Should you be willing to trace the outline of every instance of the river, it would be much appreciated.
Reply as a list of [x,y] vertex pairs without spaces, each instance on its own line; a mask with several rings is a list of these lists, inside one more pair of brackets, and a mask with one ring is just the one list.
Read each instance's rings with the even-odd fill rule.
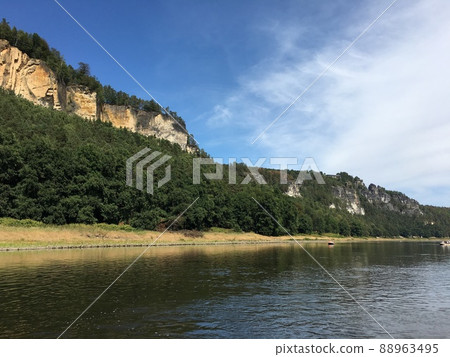
[[[386,331],[396,338],[450,338],[450,247],[442,247],[433,242],[343,242],[329,248],[326,243],[307,242],[302,245],[321,264],[322,268],[296,244],[235,245],[219,246],[152,247],[64,334],[62,338],[389,338]],[[0,338],[56,338],[145,248],[105,248],[76,250],[0,252]],[[343,286],[338,285],[324,270]]]

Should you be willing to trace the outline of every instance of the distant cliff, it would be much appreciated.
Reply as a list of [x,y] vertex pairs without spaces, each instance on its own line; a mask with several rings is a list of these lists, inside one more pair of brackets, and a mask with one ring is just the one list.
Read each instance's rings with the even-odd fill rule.
[[423,215],[420,205],[417,201],[408,197],[403,193],[387,190],[382,187],[371,184],[367,187],[362,180],[357,178],[350,180],[346,180],[343,184],[339,181],[341,176],[338,174],[332,178],[339,180],[337,185],[335,180],[332,188],[333,196],[338,200],[330,205],[330,208],[339,208],[347,210],[350,214],[365,215],[368,207],[373,206],[382,210],[386,211],[399,213],[408,216],[419,216]]
[[326,185],[320,193],[317,186],[305,184],[301,185],[295,184],[291,178],[290,183],[283,190],[286,195],[292,197],[311,199],[317,201],[317,200],[328,206],[328,209],[344,211],[356,216],[364,216],[374,210],[397,213],[403,216],[412,217],[417,217],[424,216],[423,207],[415,200],[408,197],[404,194],[399,192],[386,190],[382,187],[372,184],[367,187],[361,179],[351,176],[346,173],[342,173],[334,175],[324,175]]
[[138,110],[125,106],[119,106],[104,104],[98,105],[96,93],[91,91],[86,87],[78,85],[72,85],[66,86],[58,81],[55,74],[44,61],[31,58],[17,48],[10,45],[8,41],[0,39],[0,86],[36,104],[57,110],[73,113],[89,120],[99,119],[106,122],[111,122],[113,126],[126,128],[131,131],[140,133],[147,136],[154,136],[178,144],[184,150],[189,150],[188,143],[189,134],[180,125],[167,115],[154,112]]

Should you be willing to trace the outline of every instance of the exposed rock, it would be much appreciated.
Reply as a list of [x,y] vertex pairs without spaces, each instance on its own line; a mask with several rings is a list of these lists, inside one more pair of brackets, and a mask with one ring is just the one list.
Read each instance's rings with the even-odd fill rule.
[[15,47],[11,47],[7,40],[0,40],[0,83],[3,88],[10,90],[26,99],[31,101],[36,104],[57,109],[61,109],[61,102],[60,98],[61,90],[54,74],[43,61],[35,59],[30,59],[28,55],[22,52]]
[[390,195],[386,193],[386,191],[382,188],[373,184],[370,184],[367,190],[362,191],[363,194],[367,199],[370,203],[378,203],[389,204],[392,206],[390,203],[391,199]]
[[138,132],[148,136],[155,136],[179,144],[183,150],[186,150],[188,139],[188,135],[181,125],[168,116],[157,113],[152,113],[144,111],[138,111],[137,116],[137,125],[136,129]]
[[97,98],[96,93],[90,92],[88,88],[83,86],[68,86],[66,90],[66,111],[73,113],[87,119],[91,120],[95,120],[98,116],[97,102]]
[[293,197],[302,197],[300,191],[300,187],[302,186],[294,183],[290,183],[288,186],[287,191],[284,193],[288,196]]
[[188,144],[186,148],[186,151],[191,154],[198,154],[200,150],[199,150],[198,146],[193,146]]
[[179,144],[183,150],[187,150],[188,135],[178,123],[168,116],[156,113],[138,110],[135,110],[129,107],[123,106],[103,105],[100,116],[102,121],[111,122],[116,127],[122,127],[149,136],[153,136]]
[[364,215],[365,213],[364,205],[372,205],[388,211],[396,212],[410,216],[417,215],[423,215],[418,202],[399,192],[389,191],[386,190],[382,187],[371,184],[367,187],[364,184],[362,180],[355,178],[354,180],[345,182],[345,186],[333,186],[333,195],[342,202],[342,205],[333,203],[329,208],[335,208],[339,207],[344,209],[353,214]]
[[365,211],[361,204],[358,194],[357,190],[353,187],[333,186],[333,192],[336,198],[340,199],[345,205],[345,208],[350,214],[365,215]]
[[100,107],[97,103],[96,93],[90,92],[88,88],[83,86],[66,86],[58,82],[54,73],[43,61],[29,58],[27,54],[23,53],[17,48],[12,46],[5,40],[0,40],[0,84],[3,88],[11,90],[15,93],[36,104],[73,113],[90,120],[100,119],[106,122],[111,122],[113,126],[126,128],[144,135],[157,137],[180,145],[183,150],[197,151],[198,149],[188,145],[188,133],[184,128],[167,115],[137,110],[123,106],[104,105]]
[[423,213],[420,209],[419,203],[415,200],[410,198],[403,194],[399,192],[393,192],[387,191],[383,188],[370,183],[369,188],[361,190],[361,194],[367,199],[369,203],[373,204],[388,210],[397,212],[411,216],[419,214],[419,215],[423,215]]
[[111,122],[114,127],[119,127],[128,129],[132,131],[136,131],[137,117],[132,113],[131,108],[123,106],[117,106],[113,105],[105,104],[102,108],[100,117],[102,121]]
[[390,194],[394,202],[398,203],[395,207],[401,212],[399,213],[405,214],[410,216],[415,215],[422,215],[424,214],[420,208],[420,204],[415,200],[408,197],[402,193],[398,192],[391,192]]

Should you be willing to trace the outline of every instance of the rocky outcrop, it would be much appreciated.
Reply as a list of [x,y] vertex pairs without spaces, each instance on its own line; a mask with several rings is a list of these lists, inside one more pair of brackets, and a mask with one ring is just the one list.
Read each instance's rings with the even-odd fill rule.
[[168,116],[157,113],[152,113],[144,111],[137,111],[137,124],[136,131],[148,136],[153,136],[173,142],[179,144],[185,151],[187,145],[188,137],[187,133],[183,131],[181,125]]
[[385,210],[410,216],[419,215],[424,215],[418,202],[399,192],[388,191],[381,187],[370,183],[369,188],[359,179],[355,178],[353,181],[348,181],[343,185],[337,185],[332,187],[333,196],[338,200],[331,203],[330,208],[333,209],[337,208],[346,209],[350,214],[365,215],[365,207],[372,205]]
[[96,93],[92,93],[86,87],[82,86],[68,86],[66,90],[66,111],[73,113],[82,117],[90,120],[94,120],[98,117],[98,113],[97,98]]
[[185,128],[166,115],[138,110],[123,106],[103,105],[98,105],[96,94],[89,91],[87,87],[77,85],[73,86],[66,86],[58,82],[55,74],[43,61],[31,58],[26,54],[11,45],[5,40],[0,40],[0,86],[13,92],[36,104],[55,109],[73,113],[89,120],[99,119],[106,122],[111,122],[114,127],[121,127],[148,136],[154,136],[180,145],[183,150],[195,151],[188,144],[189,136]]
[[103,105],[100,117],[101,120],[107,122],[111,122],[114,127],[119,127],[128,129],[135,132],[136,124],[136,116],[132,112],[131,108],[123,106],[118,106],[106,104]]
[[[345,208],[349,213],[359,215],[365,215],[365,211],[361,204],[357,190],[352,187],[334,186],[333,189],[333,193],[335,197],[342,201],[345,206]],[[336,208],[333,203],[329,208]]]
[[375,184],[370,184],[368,188],[361,190],[361,194],[366,198],[368,202],[377,206],[385,209],[391,211],[397,212],[411,216],[414,215],[423,215],[423,212],[421,211],[419,203],[415,200],[410,198],[403,194],[399,192],[386,191],[385,189],[379,186],[373,185]]
[[47,66],[43,61],[29,58],[27,54],[23,53],[18,49],[9,45],[8,41],[4,40],[0,40],[0,85],[4,88],[11,91],[36,104],[51,108],[62,109],[61,100],[62,91],[53,72]]
[[286,191],[285,194],[290,197],[302,197],[300,190],[301,186],[301,185],[293,183],[289,183]]
[[181,125],[168,116],[159,113],[136,110],[126,106],[121,106],[107,105],[107,104],[102,107],[100,115],[100,119],[106,122],[110,122],[116,127],[126,128],[132,131],[140,133],[147,136],[153,136],[179,144],[183,150],[187,150],[188,134],[182,129]]
[[389,206],[387,207],[392,207],[392,203],[390,203],[391,199],[390,195],[386,193],[386,191],[382,188],[373,184],[370,184],[367,190],[363,190],[362,192],[369,202],[375,204],[385,204]]

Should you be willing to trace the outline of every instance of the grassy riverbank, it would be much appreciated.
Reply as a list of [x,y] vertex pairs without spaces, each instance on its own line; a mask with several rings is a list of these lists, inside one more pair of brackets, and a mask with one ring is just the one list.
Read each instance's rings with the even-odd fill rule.
[[[21,221],[0,219],[0,250],[33,249],[77,248],[90,247],[134,246],[148,245],[153,243],[157,245],[175,245],[216,244],[286,242],[292,241],[292,237],[286,236],[272,237],[251,233],[238,233],[231,230],[221,229],[213,229],[207,232],[188,231],[166,232],[162,235],[162,232],[137,230],[127,226],[108,225],[104,224],[92,225],[85,225],[79,224],[60,226],[45,225],[41,223],[28,220]],[[300,241],[329,240],[340,241],[363,240],[389,240],[385,238],[363,237],[343,237],[335,235],[298,235],[294,237]],[[401,239],[406,240],[405,238],[394,238],[397,240]]]

